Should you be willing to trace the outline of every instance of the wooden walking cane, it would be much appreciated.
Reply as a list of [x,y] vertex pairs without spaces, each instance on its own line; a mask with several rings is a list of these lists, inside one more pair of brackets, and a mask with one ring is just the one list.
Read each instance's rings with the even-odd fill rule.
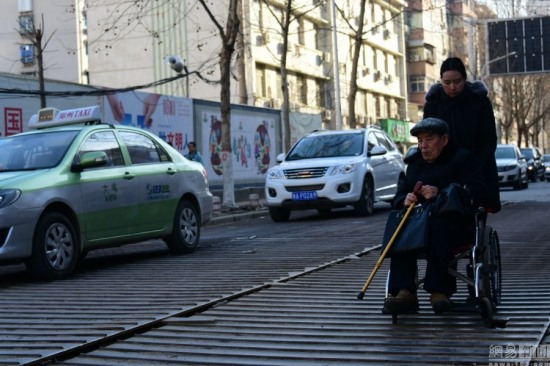
[[[374,268],[362,289],[358,294],[357,298],[361,300],[364,296],[367,289],[386,256],[388,252],[391,248],[395,240],[400,232],[412,210],[417,205],[413,202],[408,208],[404,216],[400,222],[396,230],[392,236],[385,249],[378,260]],[[422,186],[422,182],[418,181],[413,189],[413,193],[416,197]]]

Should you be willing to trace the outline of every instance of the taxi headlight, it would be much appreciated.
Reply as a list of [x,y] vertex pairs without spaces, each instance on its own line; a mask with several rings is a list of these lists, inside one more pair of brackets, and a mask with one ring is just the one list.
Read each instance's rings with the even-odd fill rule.
[[21,191],[16,189],[7,189],[3,190],[0,190],[0,208],[3,208],[13,203],[20,197]]

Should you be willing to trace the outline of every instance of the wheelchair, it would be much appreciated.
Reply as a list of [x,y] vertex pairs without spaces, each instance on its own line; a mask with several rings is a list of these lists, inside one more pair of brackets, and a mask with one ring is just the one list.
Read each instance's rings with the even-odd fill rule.
[[[458,248],[453,251],[453,258],[449,261],[448,273],[452,276],[466,284],[468,289],[468,296],[466,303],[460,304],[454,303],[451,312],[474,308],[480,315],[482,320],[490,327],[502,327],[506,325],[507,319],[496,317],[497,307],[501,303],[502,291],[502,275],[500,246],[497,231],[487,224],[487,211],[481,207],[475,211],[476,238],[474,244]],[[465,271],[461,272],[457,270],[459,261],[464,259],[468,260]],[[388,297],[390,272],[388,271],[384,296]],[[418,288],[422,286],[424,279],[418,279],[418,268],[416,283]],[[392,323],[396,324],[399,313],[392,313]]]

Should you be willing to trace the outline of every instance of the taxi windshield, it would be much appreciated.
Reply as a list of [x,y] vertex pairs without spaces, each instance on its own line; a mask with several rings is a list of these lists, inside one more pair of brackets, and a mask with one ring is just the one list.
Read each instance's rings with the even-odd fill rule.
[[5,171],[13,171],[43,169],[51,168],[59,164],[73,140],[79,131],[74,130],[72,131],[58,131],[44,132],[29,134],[21,134],[7,137],[0,139],[0,172]]

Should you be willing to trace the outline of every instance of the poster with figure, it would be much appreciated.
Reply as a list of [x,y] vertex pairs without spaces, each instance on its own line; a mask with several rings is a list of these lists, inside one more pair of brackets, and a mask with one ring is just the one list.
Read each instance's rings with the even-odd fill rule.
[[233,158],[233,175],[235,179],[264,177],[270,164],[275,161],[275,148],[271,145],[275,134],[275,119],[265,115],[233,112],[231,124],[231,156],[222,150],[222,125],[219,111],[207,109],[203,109],[201,113],[203,145],[203,159],[207,168],[209,180],[223,179],[223,161],[229,157]]
[[194,135],[193,114],[193,109],[192,100],[188,98],[178,97],[142,92],[126,92],[107,95],[103,98],[104,116],[104,120],[109,123],[118,123],[146,129],[150,131],[169,143],[181,153],[186,152],[188,142],[192,140]]

